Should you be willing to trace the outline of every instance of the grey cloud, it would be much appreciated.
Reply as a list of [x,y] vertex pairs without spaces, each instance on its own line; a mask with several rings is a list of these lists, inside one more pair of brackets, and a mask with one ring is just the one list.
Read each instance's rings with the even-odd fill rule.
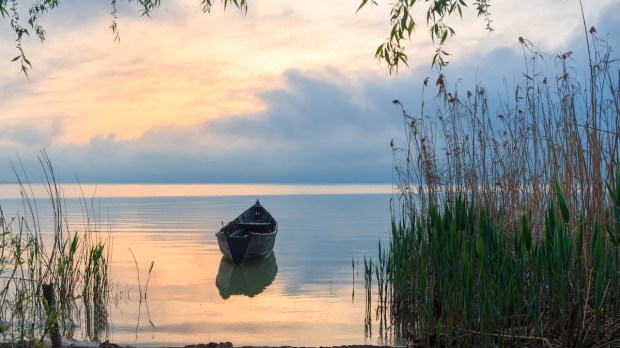
[[[244,182],[273,183],[332,182],[336,183],[391,182],[392,155],[388,143],[394,137],[398,144],[404,133],[400,111],[390,103],[394,99],[400,99],[410,115],[419,115],[421,107],[423,81],[428,76],[430,82],[424,97],[428,108],[433,108],[433,96],[438,92],[434,84],[438,72],[418,69],[404,72],[396,78],[380,75],[353,82],[334,73],[329,82],[298,71],[290,71],[285,75],[287,87],[264,92],[258,96],[266,106],[264,111],[239,115],[219,120],[208,120],[191,127],[175,125],[163,126],[151,130],[138,139],[121,141],[113,136],[100,136],[83,146],[52,146],[48,150],[63,180],[71,180],[77,175],[82,182]],[[502,112],[505,102],[514,98],[514,86],[524,80],[525,60],[517,37],[514,42],[488,52],[453,60],[443,72],[447,77],[450,90],[457,84],[462,94],[480,84],[486,88],[491,98],[490,113]],[[575,51],[574,60],[581,72],[587,62],[583,48],[571,48],[583,45],[582,36],[575,32],[574,40],[566,44],[567,49]],[[536,69],[542,75],[552,77],[558,73],[553,53],[547,53]],[[619,26],[620,21],[612,22],[619,11],[609,11],[599,21],[605,24],[597,25],[600,35]],[[618,38],[613,38],[612,47],[618,47]],[[0,180],[6,180],[2,171]]]
[[[391,182],[391,153],[388,145],[390,138],[400,133],[400,122],[390,103],[393,90],[374,87],[371,81],[364,81],[362,85],[352,86],[342,82],[337,84],[323,81],[292,70],[286,76],[288,87],[263,93],[260,97],[266,105],[266,110],[256,114],[239,115],[221,120],[207,120],[197,127],[174,126],[158,127],[133,140],[118,140],[112,135],[95,137],[88,144],[77,146],[51,146],[48,151],[62,180],[71,180],[77,175],[81,182],[253,182],[265,183],[286,182],[333,182],[338,183]],[[352,95],[354,86],[356,95],[366,99],[365,107],[357,106]]]
[[8,123],[3,125],[3,138],[10,140],[19,147],[32,148],[39,148],[44,147],[52,143],[54,139],[61,135],[63,131],[62,122],[57,118],[44,118],[24,121],[20,120]]

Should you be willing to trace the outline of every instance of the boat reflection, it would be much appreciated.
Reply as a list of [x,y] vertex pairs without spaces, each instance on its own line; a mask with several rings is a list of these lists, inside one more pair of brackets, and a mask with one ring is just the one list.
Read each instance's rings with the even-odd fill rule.
[[237,266],[229,260],[222,256],[216,280],[216,285],[222,298],[227,299],[232,295],[244,295],[249,297],[253,297],[259,294],[273,282],[278,271],[275,254],[272,252],[264,258],[247,262]]

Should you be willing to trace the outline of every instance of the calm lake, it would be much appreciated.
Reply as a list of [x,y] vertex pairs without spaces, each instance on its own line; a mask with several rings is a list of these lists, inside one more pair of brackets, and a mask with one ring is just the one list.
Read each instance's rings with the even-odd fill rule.
[[[72,184],[63,187],[69,221],[77,230],[84,220],[80,199],[82,190],[89,201],[93,197],[101,229],[111,233],[113,247],[112,266],[113,298],[108,309],[108,324],[94,339],[135,346],[182,346],[187,344],[229,341],[236,345],[272,345],[317,346],[353,344],[390,344],[373,332],[372,338],[365,330],[365,298],[363,268],[364,255],[376,257],[379,239],[385,244],[389,239],[391,185],[83,185],[81,189]],[[257,199],[278,220],[279,228],[273,256],[261,262],[236,267],[222,259],[214,234],[221,226],[252,205]],[[0,204],[6,217],[23,208],[16,185],[4,184],[0,186]],[[43,198],[37,200],[41,225],[45,227],[52,224],[51,211]],[[137,273],[144,288],[152,261],[154,265],[149,281],[146,302],[139,302]],[[93,341],[82,327],[78,327],[73,337],[79,341]],[[46,197],[41,187],[35,187],[35,195]],[[357,268],[353,272],[352,260]]]

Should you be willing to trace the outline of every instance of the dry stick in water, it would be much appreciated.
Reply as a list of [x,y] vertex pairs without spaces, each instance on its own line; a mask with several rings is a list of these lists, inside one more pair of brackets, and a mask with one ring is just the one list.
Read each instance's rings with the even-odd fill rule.
[[140,279],[140,273],[136,258],[131,248],[129,248],[129,250],[133,257],[137,272],[138,282],[139,286],[140,302],[142,302],[142,289]]
[[42,284],[42,287],[47,315],[46,331],[49,331],[52,344],[52,348],[61,348],[62,343],[59,331],[58,322],[58,318],[56,308],[56,304],[54,296],[54,288],[53,284]]
[[152,272],[152,270],[154,266],[154,261],[151,262],[149,269],[148,277],[146,283],[144,290],[143,292],[142,290],[140,278],[140,273],[137,261],[133,252],[131,248],[128,249],[131,253],[135,263],[137,272],[139,286],[140,300],[141,303],[143,299],[146,300],[148,287],[150,280],[150,276]]

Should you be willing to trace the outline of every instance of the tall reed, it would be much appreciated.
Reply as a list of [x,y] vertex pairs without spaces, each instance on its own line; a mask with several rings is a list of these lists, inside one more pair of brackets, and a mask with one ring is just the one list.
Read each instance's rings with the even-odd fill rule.
[[[39,206],[44,203],[35,198],[34,191],[27,174],[21,165],[13,167],[22,197],[22,210],[8,217],[0,207],[0,289],[0,341],[25,345],[43,341],[51,324],[59,324],[64,337],[71,338],[80,318],[81,310],[78,305],[80,300],[86,304],[86,316],[90,313],[88,303],[105,303],[108,296],[110,249],[110,235],[102,232],[95,218],[93,202],[83,198],[82,203],[84,221],[82,226],[70,223],[65,209],[66,205],[60,185],[57,181],[52,164],[46,152],[42,151],[39,158],[43,173],[43,185],[48,193],[49,203],[46,207],[52,210],[51,230],[44,229],[39,217]],[[43,284],[53,284],[56,310],[47,312],[41,289]],[[97,314],[101,318],[101,309]],[[97,340],[97,336],[88,338]]]
[[[532,241],[532,228],[526,216],[511,226],[497,225],[493,210],[481,208],[461,197],[452,203],[445,203],[441,210],[431,204],[428,217],[423,219],[414,214],[410,220],[401,220],[393,225],[388,259],[378,261],[384,264],[385,274],[391,284],[387,293],[378,294],[380,301],[390,304],[388,311],[397,335],[413,337],[430,346],[440,341],[444,344],[509,344],[543,342],[560,346],[587,346],[620,340],[620,292],[618,243],[603,245],[602,236],[605,232],[617,242],[618,231],[602,227],[595,221],[592,239],[592,266],[586,271],[582,257],[584,245],[584,220],[579,218],[577,229],[571,230],[568,225],[572,218],[561,205],[559,209],[553,204],[547,205],[544,234],[539,242]],[[558,189],[556,203],[562,202],[563,193]],[[620,182],[614,189],[614,194],[620,191]]]
[[[395,161],[396,185],[408,212],[419,210],[425,214],[430,202],[441,205],[444,200],[454,200],[459,194],[467,192],[480,204],[502,208],[503,218],[510,222],[527,211],[533,224],[539,225],[543,222],[546,203],[554,191],[553,180],[557,177],[566,196],[569,211],[574,214],[583,210],[586,219],[602,218],[607,204],[603,180],[613,180],[615,166],[619,157],[620,123],[620,78],[611,54],[611,48],[592,31],[589,35],[592,42],[591,76],[584,84],[593,88],[584,88],[577,78],[578,74],[570,51],[553,57],[559,68],[555,76],[547,76],[538,71],[542,55],[527,39],[521,39],[526,65],[523,82],[516,86],[512,95],[497,101],[490,100],[489,92],[479,83],[473,90],[462,91],[457,87],[450,91],[447,78],[441,73],[436,80],[437,94],[430,104],[423,102],[417,116],[411,116],[398,100],[393,101],[402,111],[405,133],[404,146],[400,147],[392,143]],[[424,90],[428,88],[428,78],[424,83]],[[586,233],[591,237],[592,229]]]
[[397,99],[393,102],[402,112],[405,128],[405,141],[402,147],[393,145],[399,208],[393,207],[392,237],[387,249],[380,252],[377,261],[369,260],[366,272],[376,272],[377,315],[389,315],[393,335],[427,345],[501,345],[586,346],[620,343],[620,262],[618,251],[620,240],[620,170],[618,166],[620,127],[620,74],[611,55],[612,50],[591,28],[586,34],[590,60],[587,81],[580,83],[570,51],[553,57],[559,69],[555,76],[547,76],[537,69],[543,56],[528,40],[520,38],[526,65],[523,80],[508,97],[498,100],[499,112],[493,111],[489,92],[480,85],[469,91],[449,88],[447,78],[440,74],[435,82],[438,92],[430,104],[423,103],[417,116],[411,116]]

